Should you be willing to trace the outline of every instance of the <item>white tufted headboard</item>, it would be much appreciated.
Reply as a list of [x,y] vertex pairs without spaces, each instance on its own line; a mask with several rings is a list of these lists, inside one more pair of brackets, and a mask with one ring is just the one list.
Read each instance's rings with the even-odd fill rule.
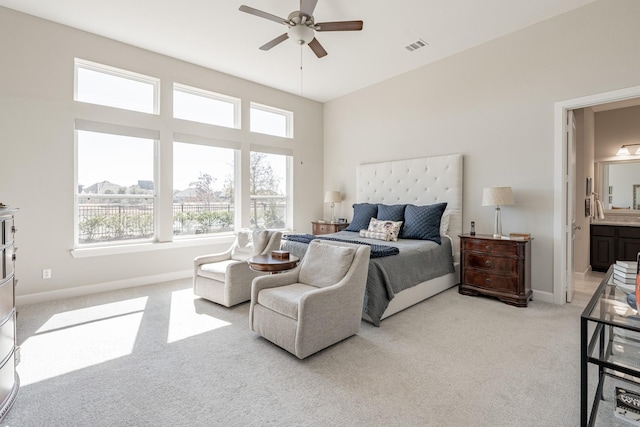
[[459,261],[459,239],[458,235],[462,233],[462,196],[463,174],[463,154],[457,154],[447,155],[358,165],[356,181],[356,203],[408,204],[423,205],[444,202],[448,202],[447,209],[450,213],[449,235],[453,241],[455,261]]

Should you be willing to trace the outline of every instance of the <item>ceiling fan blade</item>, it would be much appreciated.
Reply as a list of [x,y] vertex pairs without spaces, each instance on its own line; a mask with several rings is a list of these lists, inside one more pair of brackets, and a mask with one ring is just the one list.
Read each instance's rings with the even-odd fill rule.
[[265,51],[266,51],[281,43],[289,38],[287,33],[284,33],[263,45],[258,49]]
[[300,0],[300,13],[302,14],[306,14],[312,16],[318,1],[319,0]]
[[363,26],[363,21],[341,21],[337,22],[332,22],[316,23],[316,31],[358,31],[362,30]]
[[239,8],[240,11],[244,12],[276,22],[282,24],[286,24],[288,20],[271,14],[242,4]]
[[309,41],[308,45],[318,58],[321,58],[327,55],[326,51],[316,38],[314,38],[310,43]]

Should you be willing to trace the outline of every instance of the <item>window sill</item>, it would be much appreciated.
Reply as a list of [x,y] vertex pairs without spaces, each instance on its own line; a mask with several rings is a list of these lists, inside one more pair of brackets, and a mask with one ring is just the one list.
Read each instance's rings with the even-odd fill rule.
[[166,250],[195,247],[216,244],[223,244],[227,243],[230,245],[235,239],[235,235],[226,235],[217,237],[196,239],[188,239],[169,242],[148,242],[135,244],[94,247],[88,247],[72,249],[70,254],[75,258],[82,258],[111,255],[148,252],[159,250]]

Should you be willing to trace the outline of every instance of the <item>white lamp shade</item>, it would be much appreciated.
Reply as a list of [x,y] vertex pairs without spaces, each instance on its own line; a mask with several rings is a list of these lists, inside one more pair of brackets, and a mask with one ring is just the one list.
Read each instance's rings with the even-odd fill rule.
[[341,193],[338,191],[326,191],[324,197],[324,202],[327,203],[337,203],[341,202]]
[[616,155],[621,156],[627,156],[631,154],[628,148],[629,147],[623,146],[620,148],[619,148],[616,154]]
[[514,201],[511,187],[495,187],[491,188],[484,188],[483,193],[482,206],[495,206],[514,205]]

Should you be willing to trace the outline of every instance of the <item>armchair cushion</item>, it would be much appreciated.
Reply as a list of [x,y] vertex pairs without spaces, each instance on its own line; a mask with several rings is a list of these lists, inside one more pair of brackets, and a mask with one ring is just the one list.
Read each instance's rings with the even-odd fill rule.
[[316,287],[324,287],[332,285],[340,281],[345,275],[351,266],[356,249],[352,247],[337,246],[333,245],[318,243],[313,245],[313,241],[309,246],[301,265],[299,276],[299,282],[308,285]]
[[298,319],[298,310],[299,302],[303,294],[318,289],[314,287],[300,283],[293,283],[293,284],[261,290],[258,294],[258,303],[267,308],[281,314],[296,320]]
[[234,260],[230,259],[218,262],[205,264],[201,265],[198,270],[198,275],[221,282],[225,283],[225,278],[227,267],[231,264],[239,262]]

